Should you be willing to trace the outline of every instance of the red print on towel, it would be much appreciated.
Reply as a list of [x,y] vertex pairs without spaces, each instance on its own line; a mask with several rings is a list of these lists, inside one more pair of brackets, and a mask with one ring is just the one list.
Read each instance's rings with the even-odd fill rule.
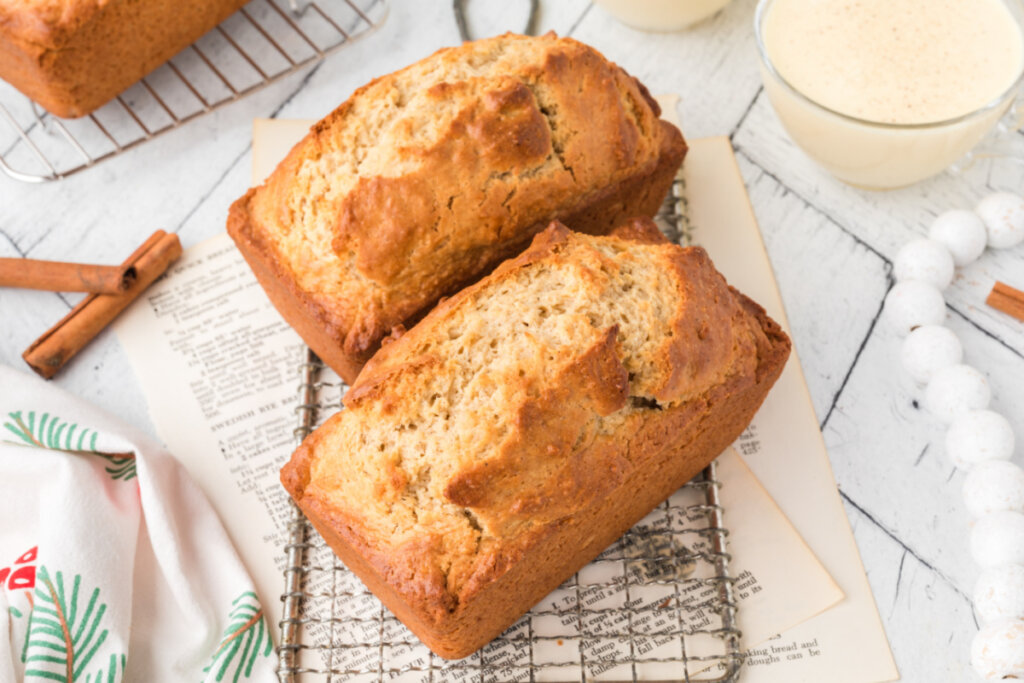
[[14,562],[12,567],[0,568],[0,588],[4,587],[5,583],[8,590],[30,590],[35,587],[36,569],[35,563],[38,553],[38,545],[25,552]]

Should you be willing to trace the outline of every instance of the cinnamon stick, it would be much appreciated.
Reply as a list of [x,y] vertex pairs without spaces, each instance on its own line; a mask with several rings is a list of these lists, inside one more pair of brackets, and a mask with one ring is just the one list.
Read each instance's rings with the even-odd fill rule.
[[69,360],[101,331],[167,269],[169,265],[181,255],[181,246],[177,236],[160,230],[155,233],[122,264],[127,267],[135,267],[136,280],[127,291],[119,294],[90,294],[71,310],[66,316],[31,345],[23,354],[23,359],[39,374],[48,380]]
[[985,302],[990,306],[1002,312],[1024,321],[1024,292],[1009,286],[1002,282],[997,281]]
[[111,266],[50,261],[22,258],[0,258],[0,287],[14,287],[63,292],[119,293],[127,290],[136,277],[135,269],[131,265]]

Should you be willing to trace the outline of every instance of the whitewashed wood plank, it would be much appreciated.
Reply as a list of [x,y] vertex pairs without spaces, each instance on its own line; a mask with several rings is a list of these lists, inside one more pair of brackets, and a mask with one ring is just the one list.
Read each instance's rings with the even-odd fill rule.
[[760,87],[752,25],[752,17],[755,0],[735,0],[717,15],[685,31],[664,34],[644,32],[627,27],[596,5],[588,12],[572,35],[579,40],[592,44],[643,82],[654,93],[677,93],[681,95],[680,113],[684,135],[696,138],[730,133],[742,118]]
[[14,367],[29,368],[21,358],[22,352],[38,337],[67,313],[68,307],[57,293],[4,288],[0,288],[0,310],[3,320],[3,334],[0,334],[0,356],[3,362]]
[[[856,508],[847,504],[847,511],[875,599],[903,681],[908,683],[973,680],[969,663],[969,647],[974,630],[970,602]],[[849,637],[854,640],[858,635],[852,632]]]
[[[950,464],[944,452],[944,426],[923,408],[923,387],[917,386],[899,366],[900,339],[884,324],[879,324],[870,337],[823,431],[839,486],[848,497],[950,581],[960,591],[969,595],[978,571],[967,551],[969,519],[961,500],[962,473]],[[1017,434],[1024,434],[1024,417],[1018,409],[1024,399],[1024,383],[1020,383],[1021,362],[1018,357],[956,314],[949,314],[946,321],[964,343],[967,361],[986,374],[994,392],[992,407],[1008,416]]]
[[[467,24],[472,38],[477,38],[509,32],[521,33],[526,24],[529,10],[530,0],[507,0],[503,2],[490,2],[484,3],[467,0],[463,3],[466,9]],[[569,30],[590,6],[589,0],[561,0],[557,2],[539,2],[536,20],[536,32],[540,34],[550,30],[562,35],[568,34]],[[451,3],[441,5],[442,8],[451,8]]]
[[[995,189],[1019,191],[1024,184],[1024,169],[1018,164],[1005,161],[981,162],[962,175],[947,172],[936,178],[905,189],[877,192],[852,188],[835,179],[805,156],[787,136],[769,104],[767,96],[762,92],[733,139],[736,147],[786,186],[890,259],[910,240],[927,234],[927,229],[939,213],[954,208],[972,208],[981,197]],[[983,303],[995,280],[1004,280],[1024,289],[1024,251],[1023,247],[1006,251],[988,250],[978,262],[960,270],[954,283],[947,292],[947,299],[955,308],[1024,355],[1024,325],[988,308]],[[1024,157],[1024,139],[1017,135],[1008,138],[1007,149]]]
[[792,193],[741,154],[738,159],[786,307],[796,348],[803,366],[819,422],[824,420],[869,331],[889,285],[889,265],[878,255],[837,226],[833,221]]

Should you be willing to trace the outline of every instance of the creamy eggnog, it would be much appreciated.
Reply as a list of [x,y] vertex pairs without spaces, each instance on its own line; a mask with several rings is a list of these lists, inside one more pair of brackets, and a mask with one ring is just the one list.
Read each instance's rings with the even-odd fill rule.
[[637,28],[652,31],[670,31],[679,30],[697,22],[713,14],[728,4],[729,0],[596,0],[597,3],[624,23]]
[[935,0],[762,0],[758,13],[758,28],[766,89],[778,115],[797,144],[841,179],[858,185],[881,188],[906,185],[943,170],[977,143],[1012,103],[1011,91],[1024,69],[1024,47],[1019,20],[1021,5],[1015,0]]

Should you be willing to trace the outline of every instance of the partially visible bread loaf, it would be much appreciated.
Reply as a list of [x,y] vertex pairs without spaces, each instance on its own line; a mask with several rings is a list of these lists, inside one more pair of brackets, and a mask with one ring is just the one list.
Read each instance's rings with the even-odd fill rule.
[[346,408],[308,437],[281,472],[282,483],[337,554],[423,642],[442,657],[461,658],[487,643],[715,458],[746,427],[782,369],[791,347],[788,338],[760,307],[729,287],[702,250],[668,244],[649,220],[602,238],[575,234],[556,223],[538,236],[527,251],[440,305],[403,336],[383,346],[345,397]]
[[322,359],[350,383],[390,330],[425,313],[443,296],[451,294],[527,246],[531,237],[556,218],[582,233],[605,233],[630,216],[655,215],[687,149],[678,130],[658,118],[658,106],[638,82],[587,45],[551,35],[540,37],[507,35],[443,50],[418,63],[368,84],[311,129],[262,187],[251,190],[231,207],[227,228],[278,309]]
[[243,5],[247,0],[0,0],[0,76],[53,114],[62,117],[79,117],[90,113],[172,57]]

